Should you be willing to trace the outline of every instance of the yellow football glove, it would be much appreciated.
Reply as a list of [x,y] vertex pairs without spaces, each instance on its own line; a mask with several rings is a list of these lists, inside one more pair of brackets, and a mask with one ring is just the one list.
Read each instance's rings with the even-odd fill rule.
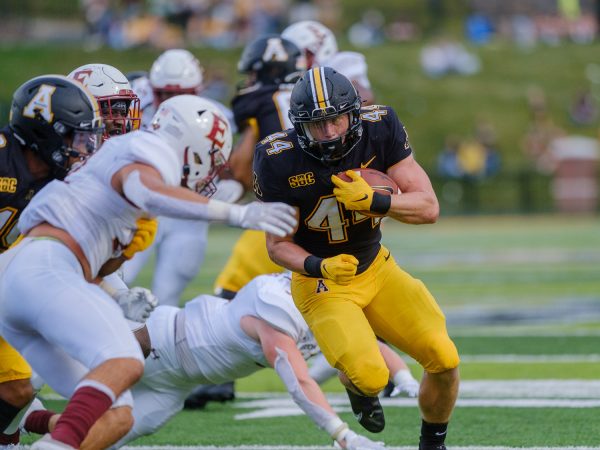
[[340,254],[333,257],[323,259],[320,264],[321,272],[323,277],[329,279],[340,285],[349,285],[356,274],[358,264],[358,260],[354,256],[346,254]]
[[335,186],[333,192],[338,202],[342,203],[348,210],[369,211],[372,204],[374,192],[370,185],[357,173],[352,170],[348,170],[344,173],[353,181],[347,182],[335,175],[331,175],[331,179]]
[[136,230],[132,239],[128,246],[123,249],[122,256],[127,259],[131,259],[135,253],[145,250],[153,243],[157,230],[158,224],[157,220],[153,218],[139,218],[136,222]]

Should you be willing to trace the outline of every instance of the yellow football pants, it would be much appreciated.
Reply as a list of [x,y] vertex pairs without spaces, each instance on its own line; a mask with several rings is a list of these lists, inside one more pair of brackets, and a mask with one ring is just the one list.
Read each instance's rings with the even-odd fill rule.
[[0,383],[17,380],[26,379],[30,378],[32,374],[31,368],[25,360],[5,339],[0,336]]
[[242,234],[233,248],[232,253],[225,266],[217,278],[215,284],[215,290],[222,289],[237,292],[252,279],[259,275],[282,272],[284,269],[272,261],[268,255],[266,247],[266,236],[265,232],[252,230],[246,230]]
[[[29,365],[21,355],[0,335],[0,383],[17,380],[26,379],[30,378],[32,374],[32,370]],[[22,241],[24,235],[20,234],[16,240],[9,246],[12,248]]]
[[292,294],[295,302],[313,333],[325,357],[332,366],[345,373],[355,386],[367,395],[375,395],[385,387],[389,378],[389,372],[378,348],[376,335],[409,355],[421,364],[425,370],[431,373],[438,373],[457,367],[459,363],[458,353],[447,332],[444,316],[433,297],[421,281],[412,277],[398,266],[387,248],[382,247],[375,260],[366,271],[356,276],[349,286],[341,286],[330,280],[317,279],[294,273],[292,280]]

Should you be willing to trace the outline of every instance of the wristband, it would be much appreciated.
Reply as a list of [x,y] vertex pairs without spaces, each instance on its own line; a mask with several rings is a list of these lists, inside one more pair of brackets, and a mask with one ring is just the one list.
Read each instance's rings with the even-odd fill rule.
[[320,258],[314,255],[309,255],[304,261],[304,271],[310,276],[319,278],[323,276],[321,269],[321,263],[323,260],[323,258]]
[[387,195],[378,193],[379,192],[374,192],[373,195],[372,202],[370,207],[370,211],[379,214],[386,214],[389,210],[391,206],[391,195]]
[[330,435],[332,439],[337,440],[341,440],[343,433],[345,436],[345,431],[349,429],[348,424],[344,422],[338,417],[333,418],[323,427],[326,432]]
[[231,224],[239,218],[235,214],[239,212],[240,206],[235,204],[238,208],[234,208],[233,205],[219,200],[209,199],[210,200],[206,203],[208,220],[226,222]]

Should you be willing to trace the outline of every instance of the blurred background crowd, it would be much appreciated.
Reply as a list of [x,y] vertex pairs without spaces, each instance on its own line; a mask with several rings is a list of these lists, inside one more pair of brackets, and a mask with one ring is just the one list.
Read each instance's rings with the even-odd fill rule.
[[[50,3],[36,0],[3,0],[6,5],[0,39],[3,50],[25,46],[75,46],[90,57],[87,62],[110,62],[124,70],[148,70],[147,66],[131,68],[131,55],[142,54],[149,60],[167,48],[187,48],[195,52],[206,69],[206,94],[228,104],[235,88],[235,62],[245,44],[260,34],[277,33],[294,21],[314,18],[335,31],[341,47],[365,53],[377,102],[395,106],[411,134],[412,142],[434,182],[447,213],[496,212],[542,212],[553,210],[568,212],[598,212],[598,189],[600,66],[597,55],[600,15],[600,0],[374,0],[367,3],[354,0],[56,0]],[[14,86],[0,86],[0,118],[4,119]],[[100,61],[108,50],[112,61]],[[24,77],[36,75],[23,69]]]
[[[345,33],[350,43],[358,47],[373,47],[388,42],[412,41],[438,34],[447,20],[458,13],[462,16],[465,36],[469,42],[479,45],[489,44],[498,37],[512,41],[521,48],[528,49],[538,44],[557,45],[566,39],[581,44],[591,43],[596,36],[600,14],[597,0],[435,0],[361,3],[361,9],[349,15],[342,14],[348,7],[343,0],[57,0],[53,2],[6,0],[4,15],[12,19],[0,32],[3,42],[23,39],[60,40],[82,39],[89,48],[105,45],[118,49],[147,45],[162,49],[178,46],[207,46],[219,48],[239,47],[258,34],[281,31],[288,23],[304,20],[317,20],[334,30]],[[447,72],[470,73],[477,70],[478,64],[459,43],[440,37],[423,51],[423,62],[431,61],[430,75],[439,76]]]

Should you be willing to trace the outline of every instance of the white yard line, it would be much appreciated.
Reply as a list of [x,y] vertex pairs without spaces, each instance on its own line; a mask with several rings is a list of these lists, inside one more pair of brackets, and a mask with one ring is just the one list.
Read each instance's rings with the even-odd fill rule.
[[[575,405],[569,407],[590,407],[600,400],[600,380],[581,380],[577,379],[559,380],[526,380],[466,380],[461,382],[460,387],[459,401],[468,401],[472,403],[475,400],[487,401],[488,406],[509,407],[509,403],[515,400],[528,400],[532,406],[537,401],[537,405],[530,407],[541,407],[544,401],[549,407],[553,406],[549,402]],[[233,403],[234,407],[248,409],[270,407],[282,407],[287,408],[288,405],[295,405],[287,393],[283,392],[272,392],[250,393],[239,392],[235,394],[239,401]],[[335,406],[348,406],[347,395],[339,393],[326,393],[330,403]],[[394,399],[383,399],[383,404],[393,406],[413,406],[414,399],[398,398]],[[44,394],[42,399],[61,399],[57,394]]]
[[[282,445],[278,446],[264,445],[254,445],[250,446],[127,446],[122,448],[125,450],[331,450],[333,446],[298,446]],[[600,447],[588,447],[576,446],[568,447],[525,447],[477,446],[451,446],[449,450],[600,450]],[[415,446],[409,446],[387,447],[386,445],[386,450],[414,450]]]
[[[459,398],[457,402],[457,407],[502,408],[600,408],[600,380],[477,380],[461,382]],[[233,408],[248,410],[235,415],[235,420],[246,420],[303,415],[302,411],[286,393],[273,393],[271,394],[244,394],[233,404]],[[337,412],[351,412],[346,394],[327,394],[328,401]],[[418,405],[415,398],[382,398],[382,404],[386,407],[414,408]]]

